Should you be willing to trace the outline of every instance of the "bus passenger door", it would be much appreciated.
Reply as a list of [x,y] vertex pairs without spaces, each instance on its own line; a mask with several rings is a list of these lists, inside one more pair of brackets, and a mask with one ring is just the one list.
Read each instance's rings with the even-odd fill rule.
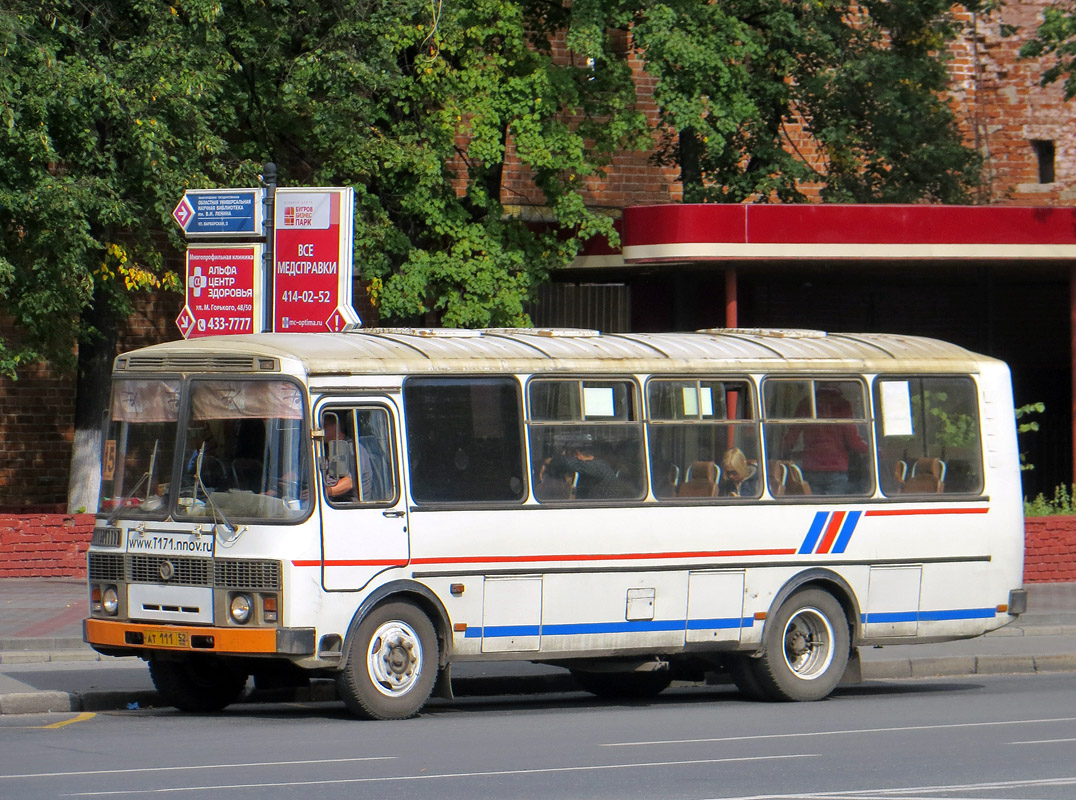
[[363,588],[377,574],[391,568],[406,565],[409,560],[408,515],[400,478],[398,448],[399,437],[396,407],[389,398],[357,401],[329,400],[318,406],[316,425],[326,433],[318,447],[321,501],[322,543],[322,579],[325,590],[355,590]]

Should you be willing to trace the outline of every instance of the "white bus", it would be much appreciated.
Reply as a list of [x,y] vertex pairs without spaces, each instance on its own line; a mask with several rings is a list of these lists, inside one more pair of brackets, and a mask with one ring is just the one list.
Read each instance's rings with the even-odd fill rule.
[[723,670],[752,698],[795,701],[824,699],[858,662],[858,647],[969,638],[1005,625],[1025,609],[1022,505],[1010,378],[1006,364],[939,341],[895,335],[720,329],[681,334],[604,334],[583,330],[467,330],[373,329],[334,334],[267,334],[203,338],[148,347],[117,357],[104,441],[102,498],[88,559],[91,611],[84,638],[101,653],[144,657],[161,697],[182,710],[218,710],[239,697],[249,679],[335,676],[340,696],[355,715],[383,719],[414,716],[434,691],[451,697],[451,666],[468,660],[526,660],[563,666],[596,695],[656,695],[673,680]]

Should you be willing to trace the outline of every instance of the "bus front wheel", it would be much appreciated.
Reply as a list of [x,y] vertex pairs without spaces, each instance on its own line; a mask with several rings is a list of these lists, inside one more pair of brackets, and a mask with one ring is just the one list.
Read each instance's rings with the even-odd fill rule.
[[429,698],[437,676],[438,652],[436,632],[428,617],[417,606],[404,602],[393,602],[375,608],[361,621],[348,647],[347,665],[337,678],[339,694],[352,714],[362,718],[383,720],[408,718],[416,715]]
[[221,710],[236,700],[244,690],[248,679],[248,675],[231,667],[216,657],[209,655],[197,655],[178,660],[150,659],[149,670],[152,681],[158,693],[166,703],[186,712],[212,712]]
[[850,649],[850,632],[843,608],[832,595],[820,589],[804,589],[793,594],[767,623],[763,639],[764,648],[761,657],[745,658],[738,662],[733,672],[737,685],[750,697],[781,701],[813,701],[825,698],[836,688],[846,670]]

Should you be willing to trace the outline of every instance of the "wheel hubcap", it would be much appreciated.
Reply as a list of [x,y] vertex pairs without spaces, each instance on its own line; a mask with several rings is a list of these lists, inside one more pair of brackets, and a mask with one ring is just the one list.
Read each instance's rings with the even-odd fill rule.
[[383,695],[397,697],[405,694],[413,688],[421,675],[422,649],[418,635],[411,627],[399,620],[381,624],[372,637],[367,661],[368,671],[373,684]]
[[834,653],[834,634],[833,629],[827,617],[815,608],[804,608],[797,611],[787,622],[784,631],[784,655],[787,666],[796,676],[805,680],[813,680],[823,675],[833,661]]

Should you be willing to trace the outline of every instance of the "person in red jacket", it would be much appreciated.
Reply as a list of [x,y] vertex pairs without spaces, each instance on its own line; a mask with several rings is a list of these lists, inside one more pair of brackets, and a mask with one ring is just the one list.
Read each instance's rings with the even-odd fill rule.
[[[851,453],[866,454],[869,447],[859,434],[856,424],[815,422],[791,426],[783,439],[784,453],[789,454],[794,450],[798,440],[802,439],[802,454],[800,467],[813,494],[840,495],[850,493],[849,470]],[[816,420],[853,418],[853,410],[850,402],[843,396],[838,385],[831,383],[818,384],[815,403]],[[803,399],[796,409],[796,417],[810,417],[809,399]]]

